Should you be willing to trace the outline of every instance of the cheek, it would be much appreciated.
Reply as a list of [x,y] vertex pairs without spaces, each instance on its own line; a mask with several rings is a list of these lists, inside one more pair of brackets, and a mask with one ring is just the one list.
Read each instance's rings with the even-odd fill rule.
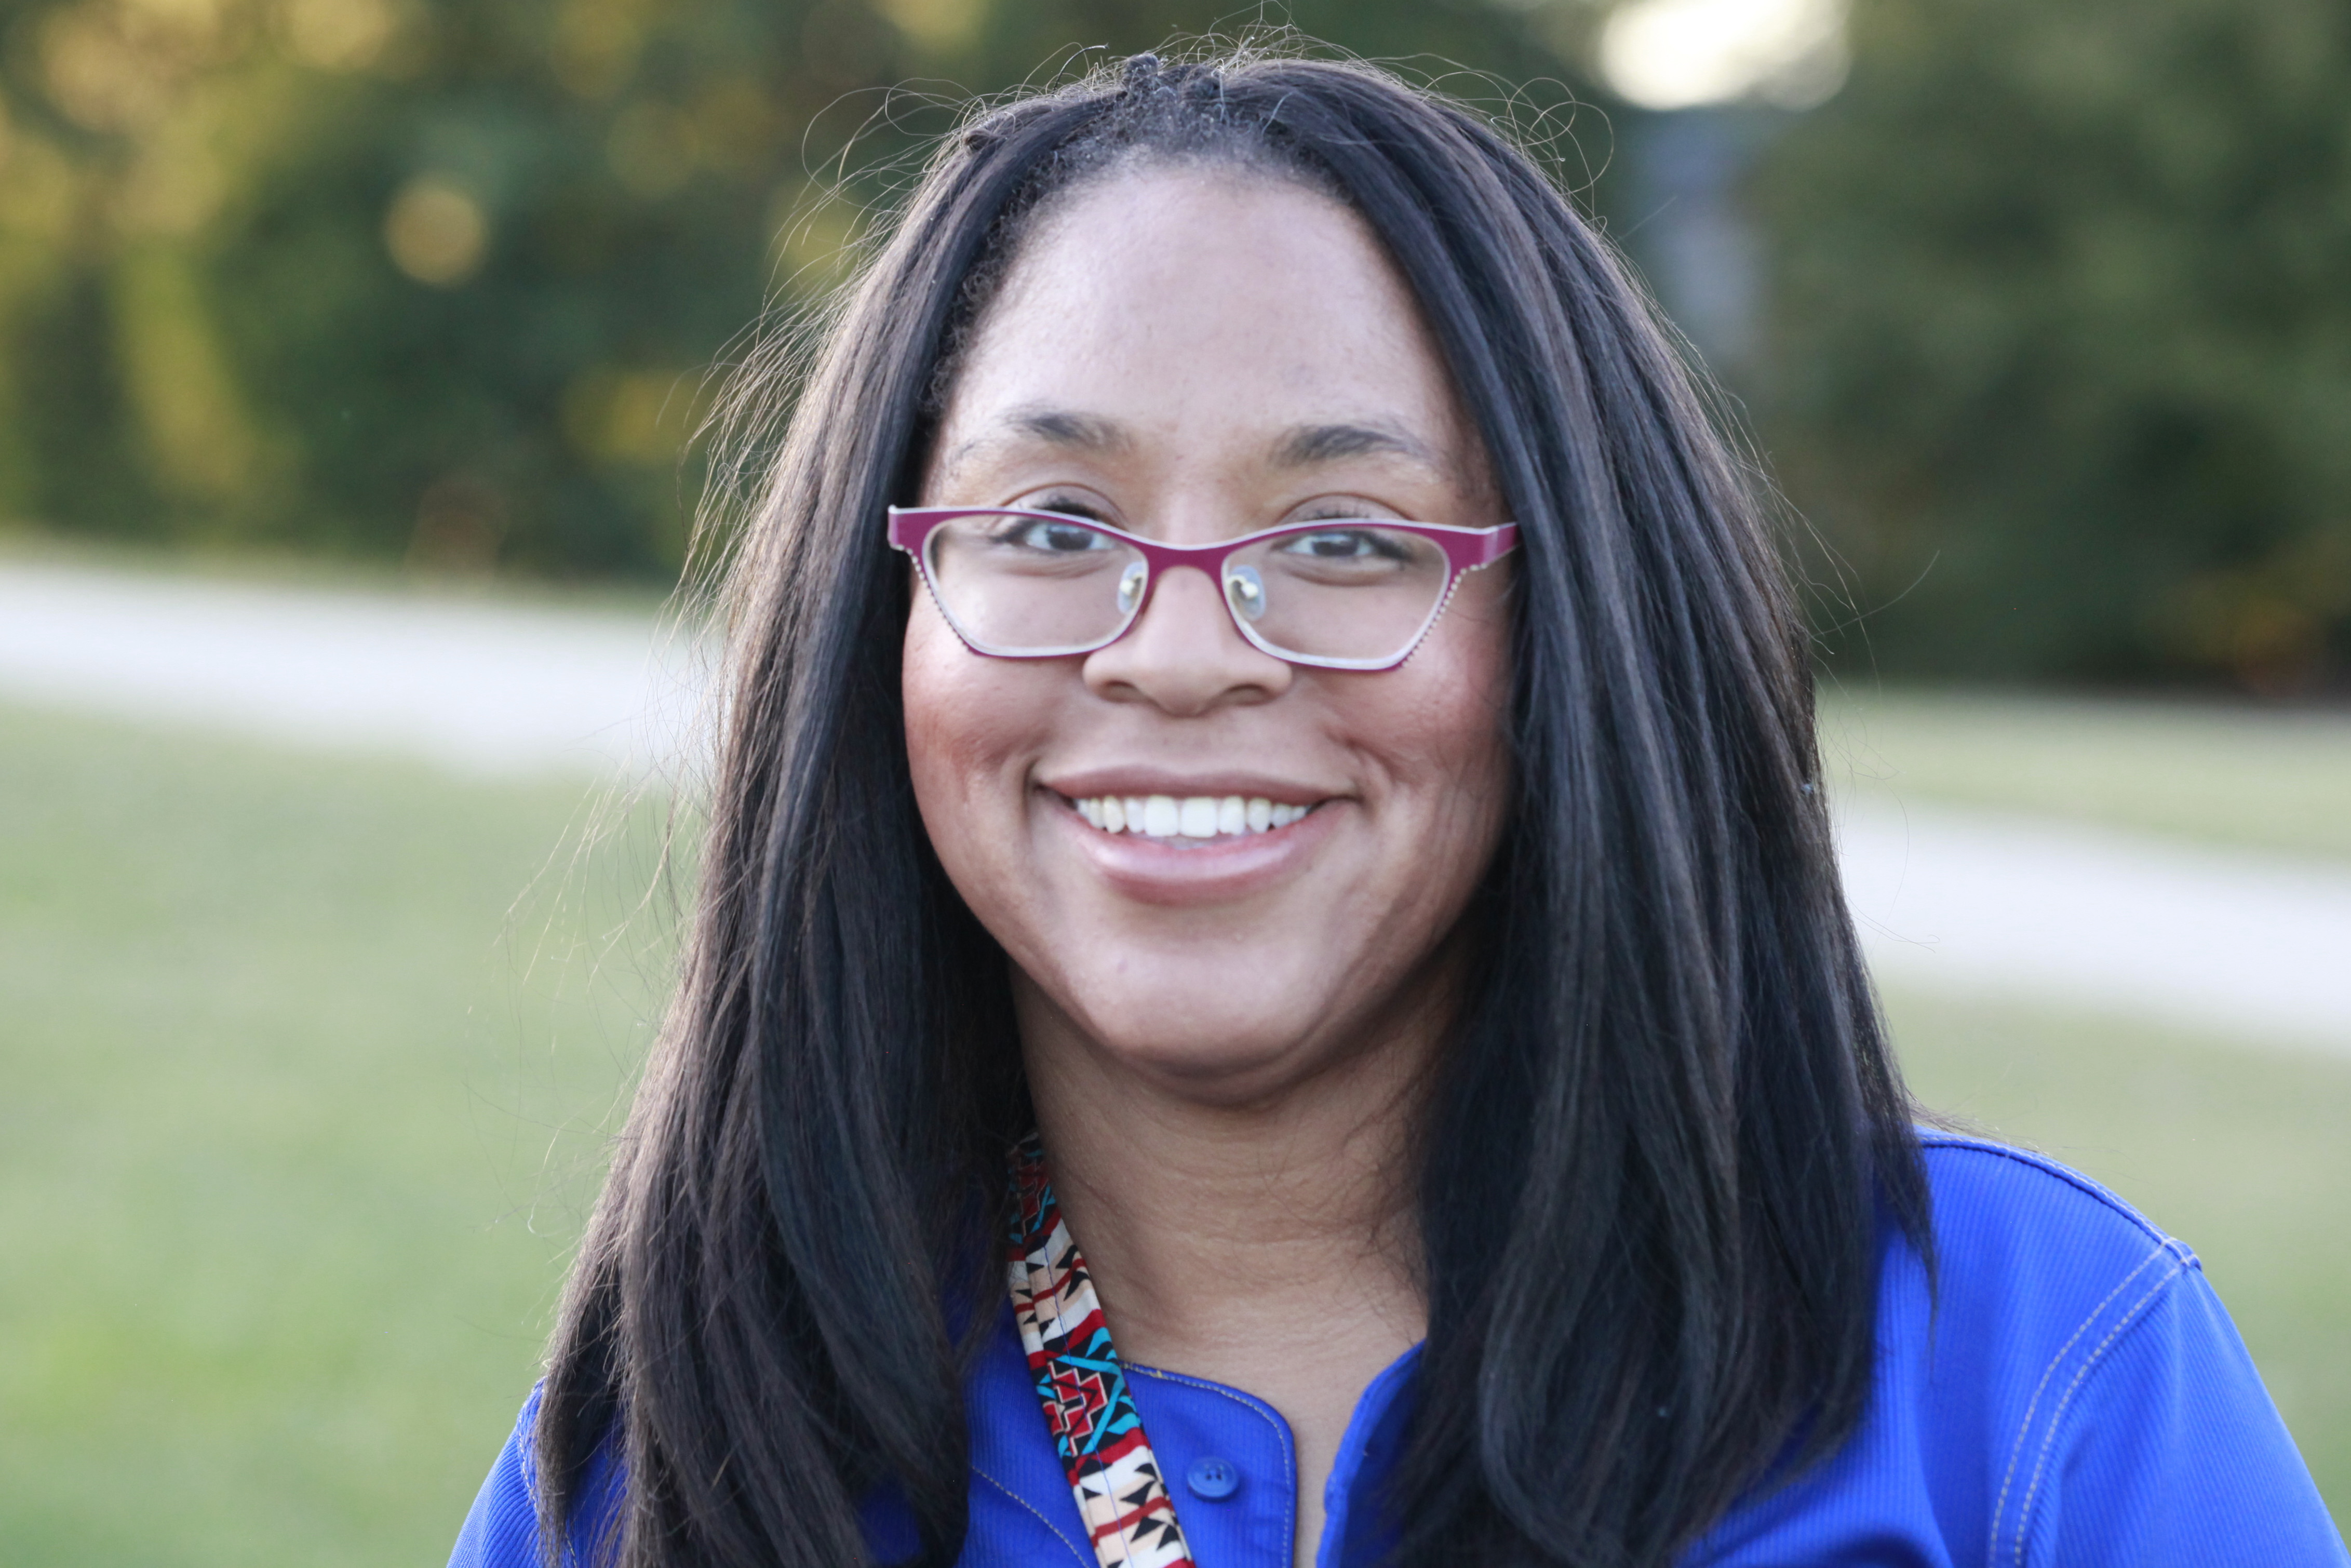
[[1048,693],[1050,671],[1022,663],[973,655],[941,619],[925,593],[918,595],[909,620],[904,652],[902,691],[909,767],[919,809],[932,841],[958,882],[976,847],[1007,841],[1007,825],[1025,810],[1029,765],[1050,728],[1052,707]]
[[904,652],[902,689],[910,769],[926,817],[943,797],[963,795],[976,777],[989,771],[988,759],[1003,750],[1003,711],[999,704],[977,700],[987,679],[987,662],[971,654],[942,622],[925,597],[920,597],[910,615]]
[[1450,854],[1477,854],[1479,867],[1508,811],[1510,788],[1508,618],[1500,603],[1465,594],[1404,667],[1365,684],[1365,696],[1382,709],[1364,728],[1385,748],[1398,782],[1423,796],[1434,831]]

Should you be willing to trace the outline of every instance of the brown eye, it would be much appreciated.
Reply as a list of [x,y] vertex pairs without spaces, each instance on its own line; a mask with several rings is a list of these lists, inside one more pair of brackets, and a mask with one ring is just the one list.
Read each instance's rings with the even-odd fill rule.
[[1381,530],[1359,528],[1332,529],[1296,536],[1283,543],[1281,549],[1290,553],[1322,559],[1405,559],[1407,554]]
[[1109,549],[1113,542],[1104,536],[1078,523],[1030,518],[998,536],[999,542],[1053,554],[1072,554]]

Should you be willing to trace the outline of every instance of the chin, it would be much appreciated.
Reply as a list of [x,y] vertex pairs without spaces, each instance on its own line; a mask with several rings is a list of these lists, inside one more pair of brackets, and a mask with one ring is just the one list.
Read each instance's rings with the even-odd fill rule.
[[1111,1016],[1086,1018],[1080,1026],[1099,1051],[1123,1071],[1152,1080],[1189,1098],[1221,1103],[1238,1103],[1290,1087],[1328,1065],[1318,1023],[1335,1015],[1335,1006],[1299,1008],[1294,998],[1267,998],[1254,1006],[1247,996],[1217,995],[1213,1009],[1201,1009],[1196,991],[1155,1009],[1146,998],[1130,998]]

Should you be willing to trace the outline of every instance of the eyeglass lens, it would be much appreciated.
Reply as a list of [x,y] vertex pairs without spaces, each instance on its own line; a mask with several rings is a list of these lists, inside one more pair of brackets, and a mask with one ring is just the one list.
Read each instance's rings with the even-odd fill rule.
[[[1450,576],[1445,551],[1426,537],[1365,522],[1347,521],[1251,544],[1224,558],[1221,589],[1236,621],[1252,640],[1276,654],[1349,661],[1378,661],[1408,650],[1440,605]],[[1140,608],[1148,581],[1148,564],[1132,544],[1072,519],[975,514],[949,520],[931,532],[925,553],[930,578],[951,621],[975,643],[1008,653],[1072,651],[1099,646],[1122,632]]]

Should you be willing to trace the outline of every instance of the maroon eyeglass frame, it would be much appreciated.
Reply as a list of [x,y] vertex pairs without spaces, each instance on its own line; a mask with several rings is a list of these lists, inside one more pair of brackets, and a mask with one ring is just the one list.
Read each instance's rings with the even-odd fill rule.
[[[1092,653],[1118,641],[1141,620],[1164,573],[1180,567],[1199,570],[1218,587],[1217,599],[1240,636],[1262,652],[1297,665],[1371,672],[1392,669],[1405,663],[1442,616],[1463,575],[1497,562],[1518,547],[1517,525],[1468,528],[1387,518],[1322,518],[1261,530],[1201,546],[1174,546],[1145,538],[1090,518],[1047,511],[1006,507],[888,508],[888,543],[911,556],[944,619],[972,651],[986,656],[1006,658],[1052,658]],[[1224,560],[1244,549],[1273,539],[1351,526],[1373,527],[1426,538],[1445,552],[1448,577],[1433,610],[1405,648],[1391,658],[1355,660],[1300,654],[1268,644],[1243,621],[1222,588]],[[980,643],[958,624],[930,576],[925,547],[932,533],[948,522],[966,517],[1025,517],[1069,523],[1113,538],[1134,549],[1144,559],[1146,574],[1144,592],[1132,615],[1111,635],[1089,643],[1045,649],[1007,650]]]

